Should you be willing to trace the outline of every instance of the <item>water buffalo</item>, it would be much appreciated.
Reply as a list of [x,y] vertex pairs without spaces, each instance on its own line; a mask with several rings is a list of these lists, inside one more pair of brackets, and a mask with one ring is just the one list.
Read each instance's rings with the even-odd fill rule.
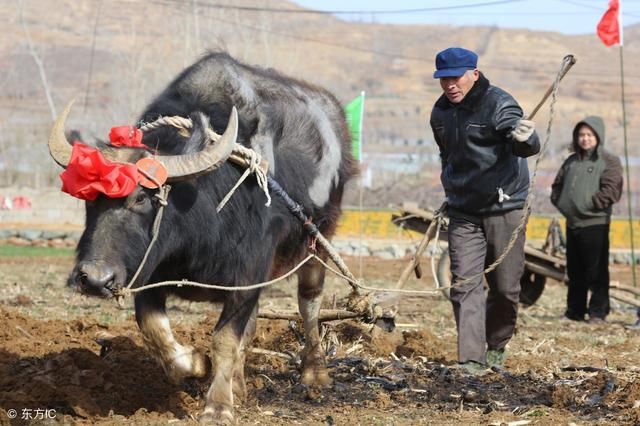
[[[167,168],[171,189],[156,241],[133,287],[166,280],[187,280],[236,286],[262,282],[283,274],[308,254],[309,240],[301,224],[287,209],[281,198],[274,196],[270,206],[265,206],[265,195],[252,177],[242,184],[219,213],[215,208],[245,170],[227,159],[235,142],[259,152],[269,165],[268,173],[303,207],[325,236],[331,237],[335,231],[345,184],[357,173],[343,108],[331,93],[319,87],[286,76],[276,71],[242,64],[224,52],[212,52],[181,72],[144,110],[139,123],[149,123],[163,116],[190,117],[194,126],[188,131],[167,125],[143,133],[142,147],[99,146],[106,163],[132,165],[142,157],[153,157]],[[234,397],[244,397],[244,357],[255,331],[259,290],[229,292],[182,286],[158,288],[135,293],[136,319],[147,347],[172,381],[213,376],[202,419],[232,421]],[[136,185],[127,191],[114,194],[101,189],[92,197],[86,197],[86,226],[78,244],[76,262],[70,278],[84,293],[108,297],[128,283],[140,264],[152,237],[153,222],[160,204],[156,190]],[[325,386],[331,383],[320,344],[318,321],[325,271],[317,261],[308,263],[297,272],[299,309],[304,322],[305,336],[301,380],[304,384]],[[214,329],[210,360],[204,351],[179,343],[173,336],[164,306],[168,295],[190,300],[223,303],[222,313]],[[53,160],[70,172],[73,155],[63,132],[68,108],[54,125],[48,142]],[[213,142],[209,130],[225,134]]]

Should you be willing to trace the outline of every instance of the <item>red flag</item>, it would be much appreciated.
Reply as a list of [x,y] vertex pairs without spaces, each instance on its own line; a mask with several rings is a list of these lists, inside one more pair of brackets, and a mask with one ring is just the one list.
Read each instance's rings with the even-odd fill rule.
[[606,46],[611,46],[615,44],[621,44],[621,37],[619,0],[610,0],[608,9],[601,19],[597,27],[597,34]]

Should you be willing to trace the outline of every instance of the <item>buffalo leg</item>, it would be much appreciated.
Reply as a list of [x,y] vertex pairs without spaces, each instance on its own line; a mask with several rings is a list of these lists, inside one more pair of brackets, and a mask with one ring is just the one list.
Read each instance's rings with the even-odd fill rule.
[[303,319],[305,335],[305,346],[301,354],[302,364],[302,373],[301,380],[302,384],[319,386],[323,387],[331,385],[332,381],[327,372],[325,356],[321,347],[318,318],[322,299],[322,293],[325,275],[325,270],[322,264],[314,260],[310,260],[298,271],[298,301],[300,313]]
[[208,391],[203,415],[200,420],[204,422],[214,421],[219,422],[233,422],[233,396],[234,390],[244,396],[245,383],[234,384],[235,381],[244,380],[244,363],[245,355],[244,348],[249,344],[255,330],[255,319],[259,292],[238,292],[229,295],[225,301],[222,313],[213,333],[213,349],[212,354],[214,370],[212,383]]
[[136,319],[146,346],[153,357],[160,363],[169,379],[176,384],[189,377],[202,378],[207,376],[210,371],[210,361],[204,352],[187,345],[182,345],[174,338],[165,309],[166,295],[159,292],[148,291],[135,296]]
[[244,369],[247,351],[248,351],[255,335],[257,320],[258,305],[257,303],[248,321],[240,343],[240,359],[235,363],[233,379],[233,393],[236,398],[243,400],[246,398],[246,386],[245,382]]

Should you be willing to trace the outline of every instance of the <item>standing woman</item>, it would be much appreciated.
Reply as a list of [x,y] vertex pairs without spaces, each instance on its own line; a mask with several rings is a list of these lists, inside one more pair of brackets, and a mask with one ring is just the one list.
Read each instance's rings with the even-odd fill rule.
[[[589,116],[575,125],[573,132],[573,154],[568,157],[561,167],[552,186],[551,201],[566,218],[567,252],[567,271],[569,279],[565,317],[571,320],[583,321],[588,312],[590,323],[603,323],[610,310],[609,295],[609,233],[612,205],[620,199],[623,187],[622,166],[619,158],[604,149],[605,131],[604,121],[599,117]],[[589,290],[592,294],[587,304]]]

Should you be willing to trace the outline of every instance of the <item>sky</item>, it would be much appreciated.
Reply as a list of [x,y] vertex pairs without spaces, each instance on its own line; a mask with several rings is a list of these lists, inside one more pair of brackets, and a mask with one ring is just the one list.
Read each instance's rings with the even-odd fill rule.
[[[609,0],[430,0],[397,0],[393,1],[373,0],[292,0],[297,4],[312,9],[326,11],[362,11],[362,13],[338,14],[341,19],[356,21],[401,24],[443,24],[459,26],[472,25],[482,25],[558,32],[565,34],[594,34],[597,24],[608,7]],[[620,0],[622,6],[623,26],[640,23],[640,0]],[[373,11],[394,13],[371,13]]]

